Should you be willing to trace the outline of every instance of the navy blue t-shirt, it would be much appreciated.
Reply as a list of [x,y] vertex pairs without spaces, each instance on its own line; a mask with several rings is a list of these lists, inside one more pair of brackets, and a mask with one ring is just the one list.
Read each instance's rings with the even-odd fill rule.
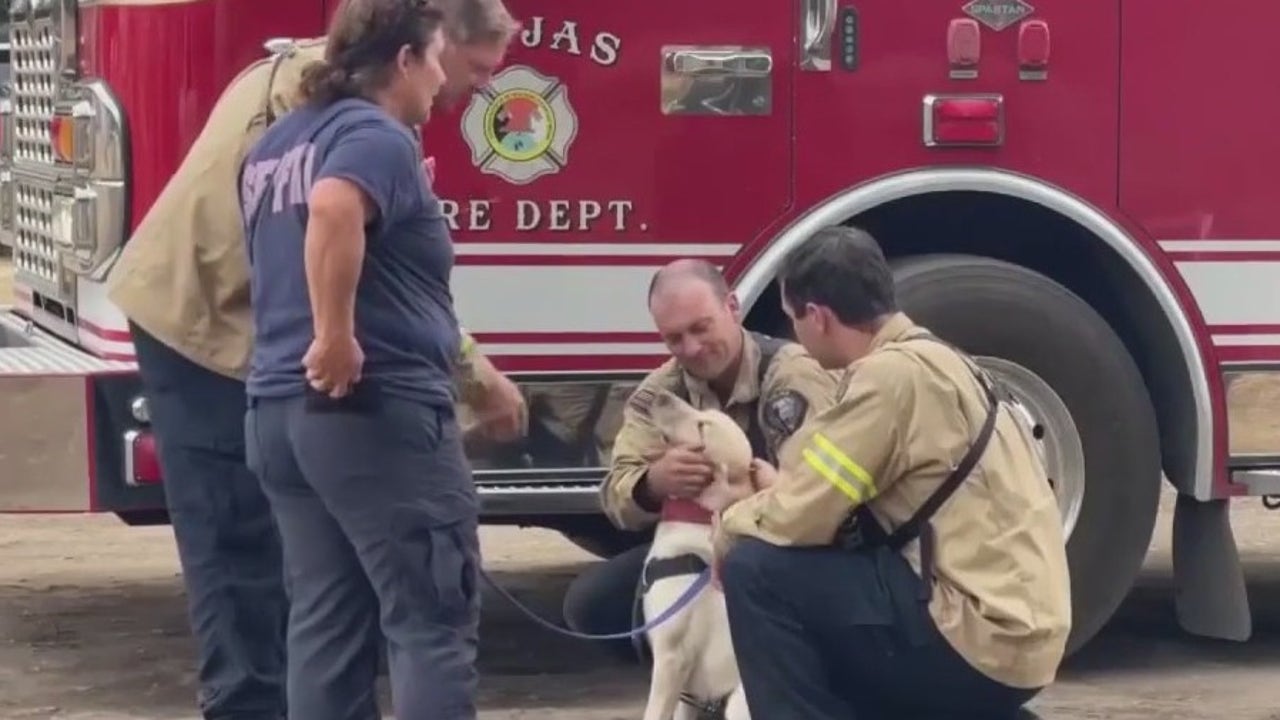
[[419,144],[411,131],[371,102],[349,98],[323,108],[304,106],[279,118],[248,153],[240,174],[240,198],[246,230],[255,339],[247,385],[251,397],[282,397],[303,393],[306,382],[302,360],[315,336],[303,255],[310,186],[326,177],[344,178],[360,186],[377,206],[377,216],[366,228],[366,247],[355,299],[355,334],[365,356],[361,378],[388,393],[437,404],[454,403],[452,373],[461,340],[449,284],[454,258],[452,244],[439,201],[426,181]]

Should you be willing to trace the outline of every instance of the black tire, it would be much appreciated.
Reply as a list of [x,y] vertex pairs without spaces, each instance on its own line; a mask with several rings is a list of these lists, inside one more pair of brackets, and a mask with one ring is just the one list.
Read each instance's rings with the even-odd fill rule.
[[899,306],[916,322],[972,354],[1003,358],[1035,373],[1056,392],[1069,411],[1079,434],[1085,462],[1084,498],[1067,546],[1071,577],[1073,619],[1067,653],[1074,653],[1102,628],[1129,592],[1144,560],[1156,521],[1161,480],[1161,463],[1156,416],[1139,369],[1114,331],[1085,301],[1051,279],[1020,266],[983,257],[956,255],[928,255],[903,258],[893,262]]

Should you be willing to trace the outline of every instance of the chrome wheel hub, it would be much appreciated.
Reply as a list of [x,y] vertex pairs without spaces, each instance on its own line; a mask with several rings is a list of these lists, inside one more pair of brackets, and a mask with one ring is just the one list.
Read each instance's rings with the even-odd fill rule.
[[1006,401],[1024,417],[1038,443],[1041,456],[1058,503],[1066,537],[1070,538],[1082,507],[1085,491],[1085,464],[1082,442],[1075,423],[1067,407],[1055,391],[1039,376],[1018,364],[1002,358],[979,356],[974,359],[997,380],[1007,394]]

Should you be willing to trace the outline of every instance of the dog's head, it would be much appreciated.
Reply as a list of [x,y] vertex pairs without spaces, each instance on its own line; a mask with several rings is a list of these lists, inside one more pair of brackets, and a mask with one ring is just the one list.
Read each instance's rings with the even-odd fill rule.
[[669,444],[680,444],[705,448],[705,453],[715,467],[712,481],[695,500],[707,510],[717,512],[754,491],[750,475],[753,452],[748,437],[739,425],[725,413],[717,410],[698,410],[668,391],[659,391],[655,395],[650,414],[651,419]]

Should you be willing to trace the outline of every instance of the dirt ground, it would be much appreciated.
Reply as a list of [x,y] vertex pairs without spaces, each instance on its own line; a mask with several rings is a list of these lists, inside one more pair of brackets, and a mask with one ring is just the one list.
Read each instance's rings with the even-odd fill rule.
[[[178,566],[169,528],[128,528],[109,516],[0,516],[0,718],[7,720],[194,720],[195,689],[191,645]],[[1269,515],[1256,500],[1239,502],[1234,510],[1236,535],[1246,567],[1255,615],[1254,638],[1246,643],[1219,643],[1190,638],[1178,629],[1174,618],[1168,535],[1168,495],[1142,580],[1111,624],[1064,668],[1059,681],[1032,704],[1047,719],[1190,719],[1280,720],[1280,549],[1269,535],[1280,517]],[[612,659],[593,644],[561,638],[517,615],[501,596],[486,594],[481,647],[481,717],[487,720],[617,720],[640,717],[648,681],[639,667]],[[482,531],[486,564],[497,580],[545,617],[557,618],[563,588],[592,558],[555,534],[539,530],[492,527]],[[1255,378],[1240,381],[1231,389],[1253,399],[1232,442],[1239,448],[1274,448],[1280,435],[1280,385],[1258,383]],[[0,306],[8,299],[8,264],[0,259]],[[384,712],[390,713],[384,686]]]
[[[194,676],[180,578],[168,528],[128,528],[108,517],[0,517],[0,718],[21,720],[194,720]],[[1162,522],[1143,580],[1108,628],[1065,667],[1059,682],[1033,704],[1046,718],[1079,720],[1105,718],[1276,720],[1280,713],[1280,554],[1266,536],[1280,517],[1269,516],[1255,500],[1238,505],[1235,521],[1256,614],[1254,639],[1247,643],[1217,643],[1190,638],[1178,630],[1173,615],[1166,523]],[[563,639],[517,615],[503,599],[490,592],[485,597],[481,653],[482,718],[486,720],[620,720],[640,717],[647,685],[639,667],[614,660],[589,643]],[[559,599],[567,582],[592,559],[556,535],[542,530],[493,527],[483,531],[485,561],[498,580],[545,617],[557,617]]]

